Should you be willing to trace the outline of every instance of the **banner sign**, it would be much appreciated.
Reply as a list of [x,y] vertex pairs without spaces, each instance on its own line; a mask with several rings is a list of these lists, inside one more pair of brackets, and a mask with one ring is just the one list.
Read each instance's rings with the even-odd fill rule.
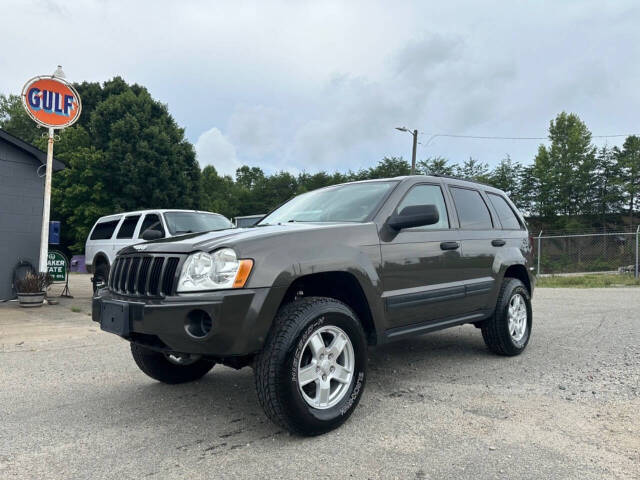
[[62,78],[53,76],[40,76],[30,79],[23,88],[22,95],[22,102],[27,112],[34,121],[43,126],[59,129],[69,126],[76,122],[81,112],[81,103],[80,96],[72,85]]
[[65,256],[59,251],[52,250],[48,252],[47,263],[47,270],[49,274],[52,278],[54,282],[65,282],[67,278],[68,267],[68,263]]

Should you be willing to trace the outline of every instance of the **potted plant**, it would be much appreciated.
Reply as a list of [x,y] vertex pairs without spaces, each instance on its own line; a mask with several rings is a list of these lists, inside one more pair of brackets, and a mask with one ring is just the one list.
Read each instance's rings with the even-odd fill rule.
[[17,296],[21,307],[38,307],[43,304],[46,293],[46,289],[51,283],[51,278],[49,274],[43,273],[27,273],[24,277],[16,282]]

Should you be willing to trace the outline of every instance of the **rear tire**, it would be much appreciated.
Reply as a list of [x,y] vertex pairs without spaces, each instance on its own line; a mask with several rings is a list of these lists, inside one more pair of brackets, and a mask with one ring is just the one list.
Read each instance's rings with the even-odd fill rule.
[[255,360],[255,383],[259,401],[268,417],[275,423],[295,434],[309,436],[322,434],[338,427],[347,420],[357,406],[364,390],[367,359],[367,345],[364,331],[354,312],[346,305],[334,299],[322,297],[307,297],[292,302],[281,308],[276,317],[272,330],[262,351]]
[[524,284],[519,279],[505,277],[499,294],[495,311],[492,317],[482,322],[481,329],[486,346],[494,353],[506,356],[515,356],[523,352],[529,342],[532,326],[532,311],[530,295]]
[[170,360],[167,355],[147,348],[131,342],[131,350],[133,358],[137,365],[145,374],[154,379],[167,384],[178,384],[198,380],[210,371],[216,362],[200,358],[182,365],[175,361]]

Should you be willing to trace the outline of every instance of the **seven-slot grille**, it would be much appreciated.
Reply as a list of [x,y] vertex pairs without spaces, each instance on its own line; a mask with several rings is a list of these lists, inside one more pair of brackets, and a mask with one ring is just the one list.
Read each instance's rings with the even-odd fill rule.
[[158,296],[169,295],[173,293],[176,272],[180,261],[180,257],[148,254],[140,255],[133,255],[118,256],[110,272],[108,287],[111,291],[124,295],[149,296]]

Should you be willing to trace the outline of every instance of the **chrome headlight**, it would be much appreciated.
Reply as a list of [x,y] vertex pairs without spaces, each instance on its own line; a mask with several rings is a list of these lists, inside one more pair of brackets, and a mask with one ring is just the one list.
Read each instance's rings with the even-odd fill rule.
[[210,254],[205,252],[196,252],[187,258],[183,266],[177,288],[177,292],[212,290],[238,288],[243,287],[251,270],[253,264],[252,260],[238,260],[235,251],[230,248],[223,248]]

